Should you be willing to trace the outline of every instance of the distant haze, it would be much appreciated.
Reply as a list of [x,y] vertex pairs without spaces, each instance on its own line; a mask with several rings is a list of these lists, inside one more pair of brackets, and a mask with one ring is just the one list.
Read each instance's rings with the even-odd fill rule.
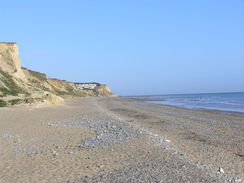
[[244,91],[244,0],[207,0],[203,1],[181,0],[164,1],[158,0],[149,1],[143,0],[132,0],[111,1],[107,0],[81,1],[44,0],[38,1],[22,0],[24,1],[2,1],[0,8],[0,42],[18,42],[20,49],[20,56],[24,67],[45,73],[51,77],[80,82],[88,82],[93,81],[108,84],[113,92],[119,95],[145,95],[156,94],[220,92]]

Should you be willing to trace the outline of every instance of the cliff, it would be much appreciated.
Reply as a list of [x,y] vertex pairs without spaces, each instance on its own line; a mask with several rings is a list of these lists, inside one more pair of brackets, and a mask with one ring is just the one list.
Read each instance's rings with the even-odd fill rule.
[[22,68],[18,53],[18,45],[15,43],[0,43],[0,106],[13,105],[23,103],[46,102],[54,104],[62,103],[64,98],[75,97],[98,96],[115,96],[111,92],[108,86],[97,83],[77,83],[61,80],[49,78],[44,74],[39,72],[32,71],[26,68]]

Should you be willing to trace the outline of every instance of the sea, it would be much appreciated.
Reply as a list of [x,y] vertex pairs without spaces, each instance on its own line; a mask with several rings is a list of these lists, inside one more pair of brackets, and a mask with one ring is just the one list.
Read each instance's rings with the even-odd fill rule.
[[180,94],[164,95],[160,95],[138,96],[131,97],[134,98],[140,99],[146,102],[159,104],[176,106],[179,107],[194,109],[218,110],[223,111],[239,112],[244,113],[244,92],[233,92],[229,93],[210,93],[188,94]]

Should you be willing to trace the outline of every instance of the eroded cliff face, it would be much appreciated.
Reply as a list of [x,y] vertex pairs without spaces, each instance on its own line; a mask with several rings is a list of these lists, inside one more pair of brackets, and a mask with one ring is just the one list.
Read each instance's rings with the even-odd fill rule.
[[[94,85],[95,87],[88,88],[84,87],[82,88],[79,84],[72,82],[67,82],[67,81],[49,78],[44,74],[26,69],[21,67],[21,64],[18,53],[18,45],[15,43],[0,43],[0,106],[11,105],[22,103],[47,102],[53,104],[58,104],[63,102],[63,98],[74,97],[97,96],[114,96],[106,85],[102,85],[98,83]],[[89,87],[89,83],[85,83],[88,84]]]
[[25,76],[24,75],[21,68],[21,62],[19,58],[19,54],[18,47],[16,43],[0,43],[0,68],[1,70],[6,72],[10,74],[15,77],[19,78],[24,79]]

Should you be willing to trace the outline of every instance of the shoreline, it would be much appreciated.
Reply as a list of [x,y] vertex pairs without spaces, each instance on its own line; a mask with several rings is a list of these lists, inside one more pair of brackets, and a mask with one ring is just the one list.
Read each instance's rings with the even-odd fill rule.
[[92,97],[86,98],[66,99],[64,105],[45,107],[18,107],[8,110],[0,108],[0,147],[4,150],[0,152],[0,182],[39,182],[65,183],[98,182],[158,182],[171,183],[190,182],[194,183],[201,182],[217,182],[221,183],[228,181],[244,182],[244,142],[244,120],[243,116],[222,114],[215,111],[195,110],[158,104],[147,103],[130,98],[112,97]]
[[131,99],[144,102],[144,103],[148,103],[158,105],[166,106],[171,107],[175,107],[181,109],[186,109],[200,111],[204,111],[220,113],[228,115],[240,116],[244,116],[244,112],[235,111],[227,110],[216,109],[200,108],[194,108],[178,106],[173,104],[172,105],[168,104],[158,103],[154,103],[154,101],[164,101],[168,100],[166,98],[158,99],[144,99],[125,97],[120,97],[126,99]]

